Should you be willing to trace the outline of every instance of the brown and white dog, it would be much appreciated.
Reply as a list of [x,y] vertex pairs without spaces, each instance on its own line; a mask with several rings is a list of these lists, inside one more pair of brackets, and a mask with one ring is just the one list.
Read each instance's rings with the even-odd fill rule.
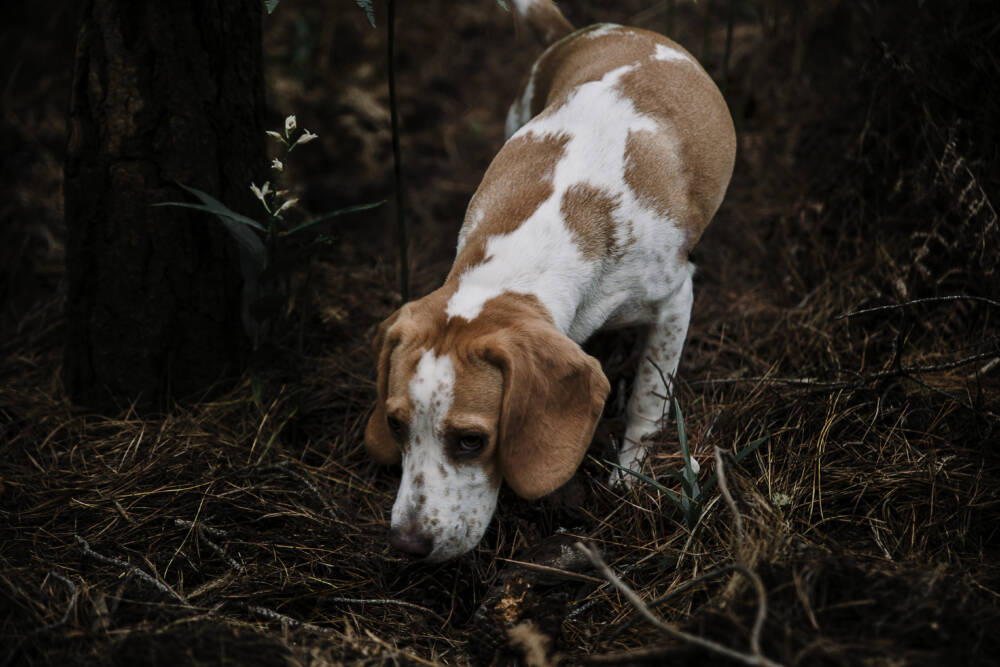
[[395,548],[432,562],[465,554],[479,542],[493,514],[501,481],[529,500],[552,492],[572,476],[589,446],[610,386],[598,362],[578,346],[598,329],[640,325],[649,330],[628,408],[628,422],[619,464],[637,471],[645,458],[644,440],[658,431],[669,391],[659,373],[674,374],[686,335],[692,303],[692,267],[687,256],[720,205],[732,174],[736,140],[726,103],[710,77],[687,51],[663,36],[641,29],[602,24],[575,31],[550,0],[513,0],[514,11],[549,47],[535,62],[507,118],[508,139],[487,170],[470,203],[458,239],[457,256],[442,288],[399,309],[380,326],[375,343],[378,359],[377,402],[364,436],[368,451],[380,463],[403,463],[402,481],[391,515],[390,542]]

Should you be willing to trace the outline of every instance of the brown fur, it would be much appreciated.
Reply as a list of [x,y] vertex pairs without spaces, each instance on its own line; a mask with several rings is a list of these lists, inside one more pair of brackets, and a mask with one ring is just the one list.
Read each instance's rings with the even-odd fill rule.
[[616,255],[620,252],[615,239],[616,222],[613,217],[613,212],[621,197],[587,184],[575,184],[565,191],[561,205],[561,212],[564,217],[566,225],[585,259],[593,260]]
[[373,345],[375,355],[377,359],[377,378],[376,383],[377,397],[373,413],[367,424],[364,438],[367,451],[374,460],[381,464],[397,464],[401,458],[401,452],[387,426],[386,401],[389,394],[388,382],[389,378],[390,356],[402,337],[394,337],[390,340],[387,336],[388,331],[400,316],[402,309],[395,312],[379,325]]
[[[736,140],[732,119],[725,101],[718,89],[700,67],[690,62],[651,60],[622,77],[621,89],[633,102],[639,112],[660,121],[665,131],[660,137],[640,136],[630,137],[625,180],[635,193],[665,216],[670,216],[687,234],[689,252],[719,207],[733,171]],[[682,47],[654,33],[646,33],[672,48],[687,54]]]
[[631,28],[627,37],[615,32],[592,37],[589,33],[600,26],[593,26],[578,31],[544,53],[539,59],[533,77],[534,89],[530,107],[533,115],[561,105],[576,87],[586,82],[598,80],[611,70],[642,61],[641,66],[625,74],[621,81],[621,92],[632,101],[639,112],[659,121],[662,129],[655,135],[647,133],[630,137],[626,166],[626,182],[639,198],[675,223],[685,232],[688,242],[684,252],[690,251],[718,208],[732,172],[736,141],[732,120],[724,99],[708,75],[694,62],[650,60],[658,43],[688,55],[687,51],[668,38],[653,32]]
[[378,400],[365,433],[366,448],[381,464],[398,462],[401,451],[386,424],[387,410],[405,422],[409,409],[408,382],[424,349],[433,349],[436,355],[450,354],[455,371],[456,385],[453,403],[445,420],[445,429],[474,425],[487,427],[490,443],[480,456],[468,463],[482,466],[498,485],[501,475],[516,493],[526,498],[537,498],[558,488],[573,475],[589,445],[610,386],[597,361],[557,330],[541,303],[534,296],[506,294],[488,301],[480,315],[471,323],[459,317],[444,321],[443,312],[448,293],[445,287],[401,309],[380,326]]
[[553,192],[552,181],[556,165],[563,156],[568,138],[551,136],[541,137],[527,135],[510,140],[503,146],[489,166],[469,205],[469,216],[481,211],[483,217],[479,224],[469,235],[448,276],[449,281],[455,280],[469,268],[484,261],[487,240],[490,236],[508,234],[519,228]]

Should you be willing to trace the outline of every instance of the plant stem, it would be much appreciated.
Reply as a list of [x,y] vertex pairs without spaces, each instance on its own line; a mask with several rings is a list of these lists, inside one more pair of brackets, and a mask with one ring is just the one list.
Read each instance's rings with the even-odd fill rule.
[[403,201],[403,183],[400,152],[397,103],[395,79],[395,51],[394,47],[395,33],[395,0],[388,0],[387,4],[388,16],[388,74],[390,98],[390,105],[395,188],[397,233],[400,263],[400,292],[404,303],[409,300],[408,252],[407,232],[404,218]]

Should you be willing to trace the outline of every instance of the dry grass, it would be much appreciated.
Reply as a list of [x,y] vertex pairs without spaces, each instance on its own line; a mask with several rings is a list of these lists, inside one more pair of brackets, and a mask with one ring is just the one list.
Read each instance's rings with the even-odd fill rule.
[[[1000,543],[1000,454],[1000,305],[997,129],[1000,67],[986,45],[1000,16],[984,3],[964,2],[948,9],[892,11],[824,2],[803,13],[769,2],[763,23],[742,18],[737,30],[729,89],[741,130],[740,163],[726,204],[698,250],[697,301],[678,393],[704,480],[714,468],[714,446],[732,454],[766,433],[770,439],[726,478],[744,532],[716,489],[691,531],[669,499],[647,486],[624,495],[605,487],[607,448],[597,445],[574,481],[552,497],[530,504],[503,491],[497,517],[479,549],[455,563],[426,567],[390,555],[383,536],[398,474],[368,464],[359,443],[373,392],[367,346],[370,330],[394,305],[390,248],[368,219],[344,223],[331,254],[317,259],[294,311],[306,314],[302,357],[294,323],[269,365],[205,400],[190,402],[159,418],[90,415],[68,404],[57,381],[62,341],[58,211],[50,202],[52,176],[39,167],[17,182],[23,207],[3,210],[4,221],[19,224],[0,256],[21,291],[6,293],[0,328],[0,664],[538,664],[723,664],[723,658],[655,630],[614,587],[563,547],[584,538],[657,616],[675,628],[747,654],[760,603],[753,576],[764,586],[767,613],[760,634],[760,654],[785,665],[988,664],[1000,649]],[[499,54],[490,45],[510,43],[508,17],[491,8],[472,8],[431,3],[403,14],[401,54],[422,64],[404,67],[401,90],[413,223],[430,242],[414,247],[417,291],[439,281],[465,200],[499,139],[500,112],[529,53]],[[290,1],[269,35],[276,117],[295,110],[324,136],[323,157],[306,166],[309,206],[322,211],[386,191],[385,135],[364,125],[384,113],[379,74],[362,57],[381,48],[363,23]],[[629,342],[616,334],[592,342],[615,386],[603,431],[620,429],[620,389],[629,380]],[[26,92],[8,113],[3,132],[51,139],[54,112]],[[298,15],[316,24],[313,72],[294,73],[295,55],[276,51],[294,32]],[[676,17],[683,42],[700,44],[704,7],[683,4]],[[669,425],[652,472],[679,470],[677,433]],[[322,76],[353,83],[327,119]],[[463,60],[439,39],[443,26],[474,43]],[[566,2],[578,17],[627,20],[629,14],[601,15]],[[634,1],[622,6],[638,15],[651,4]],[[663,15],[641,13],[653,28]]]

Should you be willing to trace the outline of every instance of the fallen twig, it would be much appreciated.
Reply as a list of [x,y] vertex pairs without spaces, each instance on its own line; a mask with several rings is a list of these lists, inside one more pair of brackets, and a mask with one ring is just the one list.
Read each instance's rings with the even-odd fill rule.
[[602,584],[606,582],[603,579],[554,567],[531,562],[517,560],[499,557],[496,557],[496,560],[505,562],[530,570],[560,578],[584,582]]
[[877,312],[901,309],[907,307],[926,303],[949,302],[963,300],[982,302],[995,307],[1000,307],[1000,302],[988,298],[968,295],[947,295],[949,296],[931,297],[917,299],[898,304],[891,304],[863,309],[846,313],[835,317],[834,320],[839,320]]
[[[689,580],[674,588],[664,595],[647,603],[648,608],[651,610],[664,604],[672,598],[700,584],[711,580],[736,570],[735,564],[727,564]],[[637,618],[633,616],[624,621],[608,636],[607,641],[612,641],[631,626]]]
[[720,492],[733,515],[737,537],[740,541],[743,539],[745,532],[742,518],[735,503],[729,491],[725,470],[725,466],[722,460],[722,451],[718,446],[714,446],[714,451],[716,466],[716,475]]
[[397,606],[417,610],[435,618],[444,625],[446,623],[445,619],[435,612],[425,607],[412,603],[403,601],[388,599],[361,599],[337,597],[331,598],[324,598],[324,602],[351,604]]
[[946,370],[950,370],[982,360],[996,357],[998,351],[992,350],[950,362],[921,366],[902,366],[889,370],[863,375],[847,371],[836,371],[842,373],[855,375],[858,379],[854,382],[838,381],[824,381],[808,378],[797,378],[758,376],[738,378],[724,378],[695,380],[689,383],[693,386],[737,384],[752,382],[781,384],[827,390],[851,389],[855,390],[877,381],[900,377],[911,379],[912,374],[939,372]]
[[252,613],[260,617],[268,620],[281,622],[291,628],[302,629],[327,634],[334,632],[333,629],[315,625],[311,623],[298,620],[265,607],[257,605],[247,605],[246,609]]
[[[578,542],[575,547],[580,550],[605,577],[613,585],[623,594],[633,607],[655,627],[668,636],[703,648],[712,652],[749,665],[763,665],[769,667],[775,667],[779,664],[768,659],[759,653],[759,632],[763,617],[761,611],[766,615],[766,605],[758,610],[758,615],[751,638],[751,645],[755,650],[753,655],[734,650],[716,642],[683,631],[657,618],[639,596],[626,584],[618,578],[593,547]],[[759,601],[763,592],[763,585],[759,578],[747,568],[738,565],[734,566],[752,579],[757,587]]]
[[84,555],[107,564],[115,565],[130,574],[135,576],[186,606],[190,606],[187,600],[167,585],[139,568],[125,561],[112,557],[100,554],[93,550],[85,539],[74,533],[74,537],[80,546]]
[[199,533],[200,540],[227,563],[234,571],[241,572],[244,570],[244,566],[233,558],[225,553],[224,549],[207,536],[210,534],[225,536],[225,532],[217,529],[211,528],[200,523],[196,523],[179,518],[175,520],[175,524],[182,527],[196,528]]

